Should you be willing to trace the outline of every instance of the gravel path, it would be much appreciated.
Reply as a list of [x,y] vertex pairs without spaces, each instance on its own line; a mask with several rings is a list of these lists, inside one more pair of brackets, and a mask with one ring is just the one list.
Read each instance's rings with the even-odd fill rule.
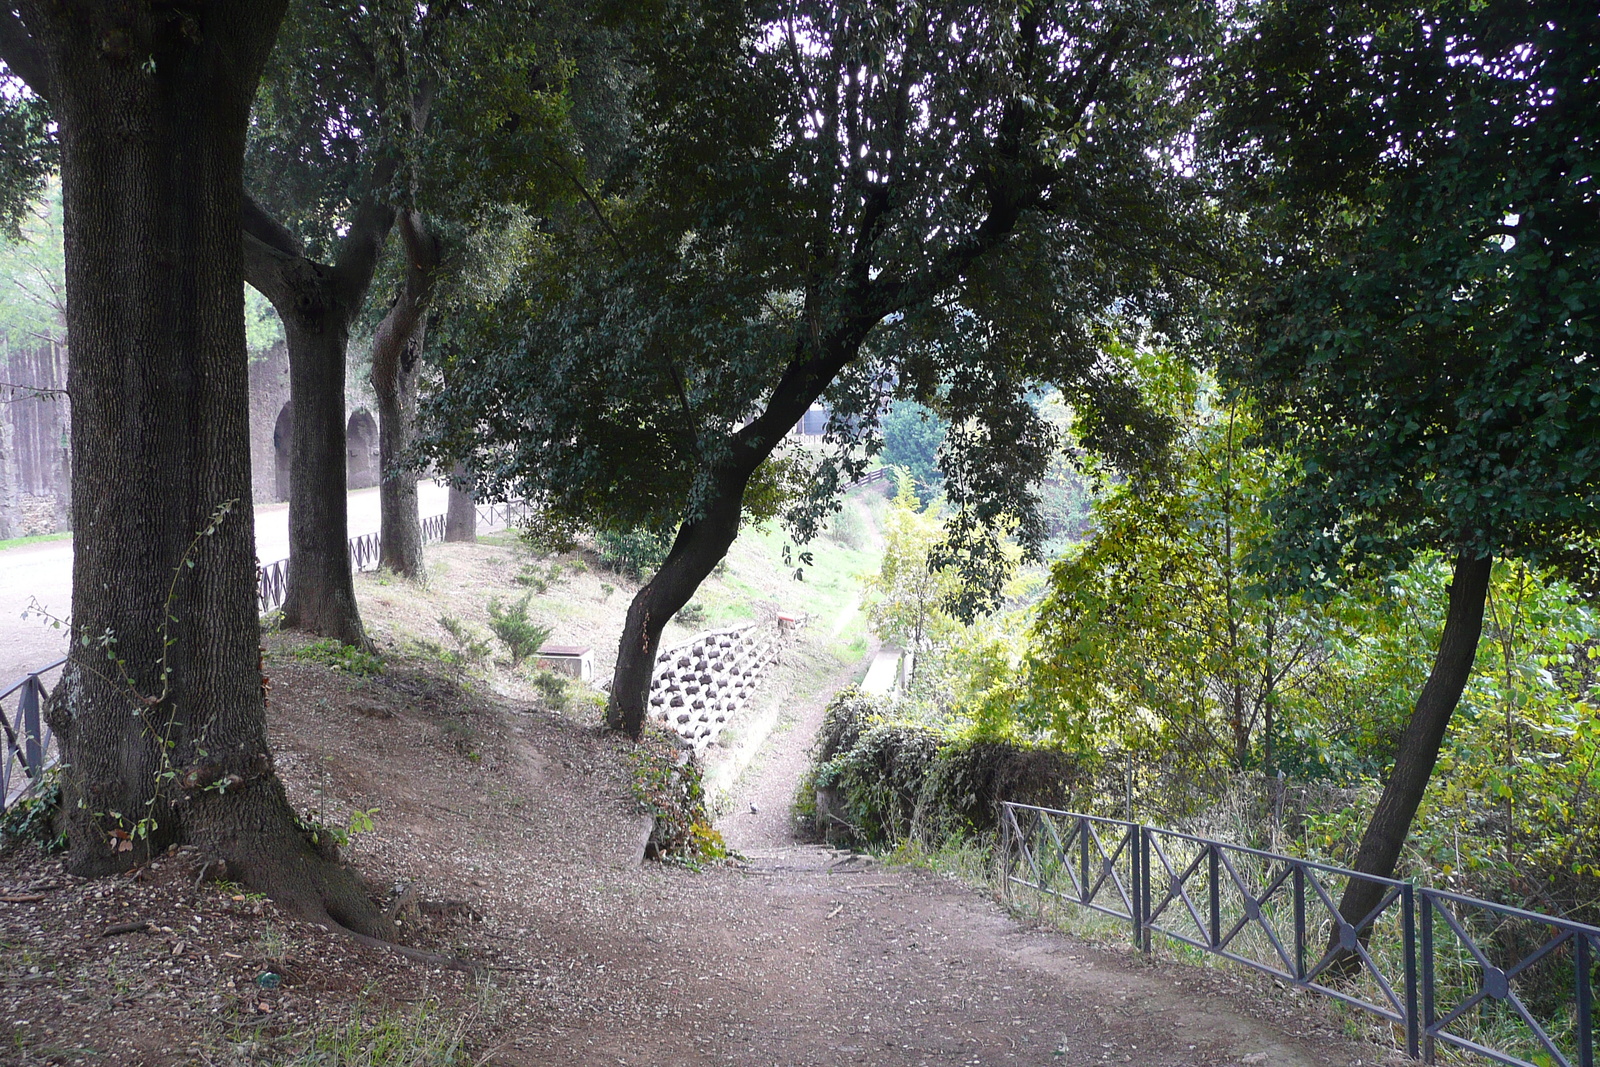
[[681,1044],[630,1059],[625,1041],[607,1050],[626,1063],[845,1064],[1073,1064],[1134,1063],[1175,1067],[1314,1067],[1378,1063],[1373,1046],[1350,1043],[1294,999],[1261,994],[1238,976],[1212,969],[1148,965],[1129,954],[1017,923],[994,902],[945,877],[793,842],[789,807],[829,694],[852,678],[840,677],[835,686],[798,706],[794,728],[768,741],[771,747],[735,785],[733,811],[718,824],[728,841],[750,859],[749,868],[704,877],[717,920],[699,934],[698,969],[731,987],[730,995],[706,1012],[692,1046],[702,1057],[685,1059]]

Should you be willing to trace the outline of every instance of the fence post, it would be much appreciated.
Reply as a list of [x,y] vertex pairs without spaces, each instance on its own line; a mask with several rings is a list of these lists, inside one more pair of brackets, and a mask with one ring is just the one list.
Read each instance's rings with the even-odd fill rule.
[[1432,901],[1425,890],[1422,895],[1421,925],[1420,938],[1422,1019],[1421,1036],[1421,1057],[1424,1063],[1434,1063],[1435,1044],[1432,1032],[1435,1020],[1434,986],[1435,982],[1433,940]]
[[1402,917],[1405,946],[1405,957],[1406,1047],[1408,1058],[1417,1059],[1420,1052],[1419,1044],[1416,934],[1415,895],[1414,887],[1409,883],[1402,885]]
[[1149,955],[1152,949],[1152,940],[1150,926],[1151,916],[1150,843],[1150,829],[1140,824],[1136,828],[1139,845],[1138,857],[1139,875],[1138,882],[1140,886],[1139,899],[1139,917],[1136,926],[1140,933],[1140,947],[1144,954]]
[[1576,935],[1575,963],[1577,986],[1576,994],[1577,1004],[1578,1057],[1580,1067],[1595,1067],[1593,1031],[1594,998],[1591,978],[1593,967],[1593,948],[1588,935],[1580,930]]
[[1220,871],[1219,850],[1220,846],[1214,841],[1208,845],[1209,861],[1210,946],[1214,950],[1220,949],[1220,890],[1219,877]]
[[1010,870],[1011,866],[1011,832],[1010,828],[1011,814],[1009,802],[1002,802],[1000,813],[1001,820],[1000,833],[1000,862],[998,868],[998,874],[1000,881],[1000,891],[1003,898],[1009,899]]
[[1080,852],[1080,903],[1088,903],[1091,898],[1090,891],[1089,862],[1089,830],[1087,817],[1079,816],[1078,821],[1078,829]]
[[1305,881],[1305,870],[1303,866],[1292,862],[1295,942],[1295,976],[1298,981],[1305,981],[1307,976],[1305,958],[1306,936]]
[[25,681],[19,695],[19,702],[22,720],[24,747],[24,769],[29,779],[37,779],[43,771],[44,750],[40,720],[40,695],[43,689],[37,674],[30,674]]

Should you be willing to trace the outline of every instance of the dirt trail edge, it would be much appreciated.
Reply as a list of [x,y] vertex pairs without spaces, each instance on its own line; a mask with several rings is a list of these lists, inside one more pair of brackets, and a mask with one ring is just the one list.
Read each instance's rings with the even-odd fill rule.
[[[795,723],[736,785],[721,830],[751,860],[746,870],[705,875],[709,906],[723,915],[719,930],[706,931],[698,965],[710,983],[739,989],[706,1014],[697,1046],[710,1062],[746,1064],[1075,1064],[1132,1063],[1178,1067],[1355,1065],[1382,1062],[1382,1050],[1348,1040],[1286,993],[1273,1000],[1227,972],[1172,965],[1149,966],[1131,955],[1018,923],[994,902],[947,877],[793,842],[788,808],[826,697],[800,701]],[[626,1062],[701,1062],[668,1058]]]

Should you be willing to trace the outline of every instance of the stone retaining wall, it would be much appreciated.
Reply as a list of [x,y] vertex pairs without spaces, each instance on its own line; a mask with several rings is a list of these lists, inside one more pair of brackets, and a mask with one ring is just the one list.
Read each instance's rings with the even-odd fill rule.
[[651,717],[676,732],[698,755],[706,751],[736,714],[747,708],[768,668],[776,661],[782,643],[774,627],[754,624],[700,634],[685,644],[658,654],[649,700]]

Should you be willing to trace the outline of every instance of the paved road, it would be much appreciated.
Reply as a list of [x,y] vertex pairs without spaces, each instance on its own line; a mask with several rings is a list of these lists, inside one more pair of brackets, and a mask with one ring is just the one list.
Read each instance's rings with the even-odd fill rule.
[[[21,618],[34,598],[52,613],[64,617],[70,614],[72,543],[71,539],[33,544],[0,551],[0,690],[30,671],[65,654],[65,631],[53,628],[36,617]],[[255,509],[257,554],[260,561],[271,562],[288,556],[287,503],[259,506]],[[351,536],[374,532],[379,529],[379,499],[377,487],[349,493],[349,531]],[[428,481],[419,484],[419,510],[424,517],[444,513],[449,490],[439,483]]]

